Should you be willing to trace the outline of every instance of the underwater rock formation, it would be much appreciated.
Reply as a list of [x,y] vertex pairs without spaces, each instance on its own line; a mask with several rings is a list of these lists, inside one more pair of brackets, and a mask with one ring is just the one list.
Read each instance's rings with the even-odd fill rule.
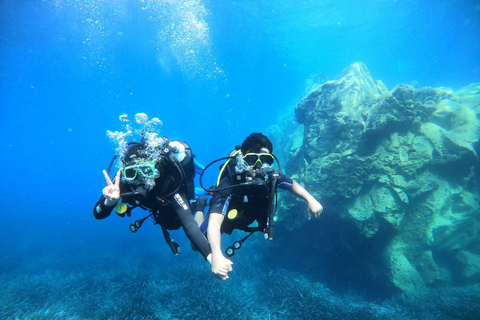
[[[355,264],[372,273],[371,278],[409,294],[416,294],[428,287],[480,283],[480,227],[479,194],[480,187],[477,149],[480,136],[480,123],[477,116],[480,111],[480,84],[474,84],[456,92],[446,88],[418,88],[403,83],[389,91],[382,82],[373,80],[365,64],[355,63],[344,70],[339,80],[324,82],[300,102],[295,109],[296,118],[303,127],[303,143],[298,143],[298,134],[292,134],[296,142],[291,144],[289,159],[285,167],[287,173],[306,187],[326,207],[323,219],[339,232],[337,238],[329,240],[330,252],[344,256],[347,251],[370,250],[367,244],[375,243],[369,247],[377,252],[350,256],[348,263],[352,269]],[[298,221],[298,203],[291,204],[292,198],[281,202],[279,220]],[[325,232],[318,232],[309,241],[325,242]],[[303,222],[289,223],[290,231],[305,227]],[[349,243],[340,235],[348,230]]]

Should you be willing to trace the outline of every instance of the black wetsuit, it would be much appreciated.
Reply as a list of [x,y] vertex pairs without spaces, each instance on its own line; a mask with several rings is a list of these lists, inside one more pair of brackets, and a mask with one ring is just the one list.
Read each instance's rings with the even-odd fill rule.
[[[188,177],[187,184],[183,183],[181,175],[179,171],[170,161],[166,161],[162,166],[160,177],[155,180],[155,185],[150,191],[146,192],[142,185],[137,186],[121,181],[120,186],[122,197],[121,201],[132,206],[140,206],[154,213],[154,218],[158,224],[164,228],[170,230],[176,230],[183,226],[185,234],[198,251],[206,258],[211,252],[210,248],[206,239],[200,231],[197,222],[193,219],[189,204],[194,196],[194,189],[193,178],[195,171],[192,159],[192,168],[187,168],[185,175]],[[103,219],[109,216],[113,210],[115,206],[106,206],[104,202],[106,198],[102,195],[94,207],[93,213],[96,219]],[[127,194],[136,191],[140,191],[144,196],[139,195]],[[171,195],[181,182],[182,184],[178,191]]]
[[[221,179],[217,189],[220,190],[214,192],[210,205],[209,213],[219,213],[224,215],[225,217],[221,227],[221,233],[231,234],[234,229],[249,231],[248,226],[256,220],[259,228],[264,228],[266,224],[268,216],[268,206],[270,202],[269,196],[270,192],[266,186],[270,185],[268,180],[262,185],[256,185],[236,187],[233,186],[229,176],[225,176]],[[292,188],[293,180],[280,172],[275,187],[289,190]],[[208,220],[207,218],[200,228],[202,232],[205,232],[208,226]]]

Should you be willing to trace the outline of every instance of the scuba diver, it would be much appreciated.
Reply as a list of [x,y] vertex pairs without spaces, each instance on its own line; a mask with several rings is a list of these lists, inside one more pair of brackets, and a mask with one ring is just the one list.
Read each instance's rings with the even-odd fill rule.
[[203,212],[206,205],[207,197],[200,197],[194,202],[197,222],[191,214],[190,202],[194,197],[194,179],[196,172],[194,157],[190,148],[187,144],[181,141],[169,141],[168,137],[156,138],[152,142],[142,138],[142,142],[129,143],[125,152],[120,158],[121,168],[113,179],[110,179],[108,172],[115,159],[113,159],[108,170],[103,170],[106,185],[99,200],[95,205],[93,213],[96,219],[103,219],[108,217],[114,209],[119,216],[131,216],[131,210],[138,207],[150,211],[149,215],[132,223],[130,227],[131,232],[136,232],[147,218],[152,217],[155,224],[160,225],[167,243],[176,256],[179,252],[179,246],[170,236],[167,230],[177,230],[182,226],[194,250],[200,252],[206,260],[210,262],[211,251],[205,236],[199,231],[199,224],[203,219]]
[[[250,233],[240,241],[235,242],[232,247],[227,248],[226,255],[230,257],[240,248],[242,243],[252,234],[257,231],[263,232],[266,240],[273,240],[273,219],[275,211],[274,206],[277,188],[288,190],[294,195],[307,201],[308,205],[308,220],[312,215],[317,219],[323,211],[322,205],[299,184],[282,173],[279,162],[273,154],[273,146],[270,140],[264,135],[260,133],[253,133],[227,157],[217,160],[209,164],[205,169],[217,161],[224,159],[229,159],[223,164],[216,186],[212,189],[205,189],[213,193],[207,218],[200,228],[203,233],[206,229],[212,252],[211,267],[212,272],[218,279],[225,280],[229,278],[228,272],[232,271],[232,261],[224,256],[221,250],[221,233],[231,234],[234,229],[239,229]],[[280,170],[274,170],[273,165],[276,160]],[[256,221],[258,225],[254,227],[250,226]]]

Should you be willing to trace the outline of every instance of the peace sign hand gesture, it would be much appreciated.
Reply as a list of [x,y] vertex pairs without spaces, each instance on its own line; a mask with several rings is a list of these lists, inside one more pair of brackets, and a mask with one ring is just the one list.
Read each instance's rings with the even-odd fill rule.
[[120,198],[120,185],[121,171],[119,170],[115,178],[115,182],[114,184],[108,175],[108,173],[104,170],[103,169],[103,174],[105,178],[105,185],[106,185],[102,192],[105,198],[106,198],[104,204],[108,206],[112,206],[116,204]]

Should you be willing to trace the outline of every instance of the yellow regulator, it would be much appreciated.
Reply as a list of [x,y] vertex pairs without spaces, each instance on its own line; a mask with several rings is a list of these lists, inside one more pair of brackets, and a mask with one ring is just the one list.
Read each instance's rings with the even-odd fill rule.
[[230,209],[232,210],[228,211],[227,217],[229,217],[227,218],[231,220],[235,219],[238,213],[237,209]]
[[128,207],[125,203],[121,202],[115,206],[115,210],[118,215],[122,217],[124,216],[128,209]]

